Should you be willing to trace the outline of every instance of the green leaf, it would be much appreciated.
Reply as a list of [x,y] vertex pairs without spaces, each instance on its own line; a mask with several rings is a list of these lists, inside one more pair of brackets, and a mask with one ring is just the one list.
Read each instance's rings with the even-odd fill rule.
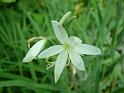
[[0,2],[7,3],[16,2],[16,0],[0,0]]

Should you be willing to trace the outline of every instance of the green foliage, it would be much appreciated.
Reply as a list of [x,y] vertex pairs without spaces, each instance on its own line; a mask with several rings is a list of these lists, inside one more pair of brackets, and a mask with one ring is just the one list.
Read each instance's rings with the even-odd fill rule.
[[[15,0],[0,0],[0,2],[4,2],[7,4],[0,4],[0,93],[60,93],[124,93],[124,20],[124,1],[122,0],[79,0],[79,3],[75,0],[18,0],[15,2]],[[86,68],[86,72],[79,71],[75,74],[71,67],[67,66],[64,70],[60,79],[57,83],[54,83],[53,67],[46,71],[46,66],[48,62],[55,61],[56,55],[47,60],[33,60],[33,62],[26,64],[22,62],[22,60],[27,52],[28,51],[27,42],[28,39],[35,36],[44,36],[49,38],[49,40],[45,48],[46,48],[50,45],[54,45],[58,42],[55,37],[51,24],[51,20],[56,20],[61,21],[59,20],[67,11],[72,11],[73,15],[78,16],[72,22],[67,29],[69,35],[74,35],[80,37],[84,43],[94,45],[98,47],[102,50],[102,54],[99,56],[87,56],[83,57],[85,64]],[[13,1],[14,3],[9,3]]]
[[0,0],[0,2],[7,3],[15,2],[17,0]]

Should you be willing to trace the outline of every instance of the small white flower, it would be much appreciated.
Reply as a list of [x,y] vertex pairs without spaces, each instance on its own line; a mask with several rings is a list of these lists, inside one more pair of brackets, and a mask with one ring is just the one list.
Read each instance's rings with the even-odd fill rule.
[[56,37],[62,45],[56,45],[52,46],[45,50],[41,52],[38,56],[38,58],[47,58],[57,54],[59,54],[55,63],[54,76],[55,74],[55,82],[57,82],[63,70],[65,65],[66,65],[67,59],[71,60],[72,64],[79,70],[85,70],[84,62],[83,61],[81,55],[85,54],[86,55],[97,55],[101,54],[101,50],[98,48],[94,46],[85,44],[82,44],[82,40],[80,38],[73,36],[72,36],[68,38],[68,34],[67,33],[61,24],[56,21],[52,21],[52,24],[54,32],[56,36]]
[[43,49],[46,42],[46,39],[44,39],[37,42],[37,43],[33,45],[26,55],[23,60],[23,62],[29,62],[36,58],[36,57],[41,51]]

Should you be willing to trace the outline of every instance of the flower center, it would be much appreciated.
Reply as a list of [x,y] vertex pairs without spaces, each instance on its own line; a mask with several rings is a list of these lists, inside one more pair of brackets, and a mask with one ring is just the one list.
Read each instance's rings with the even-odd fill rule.
[[71,48],[71,45],[69,43],[65,43],[64,45],[64,49],[69,52]]

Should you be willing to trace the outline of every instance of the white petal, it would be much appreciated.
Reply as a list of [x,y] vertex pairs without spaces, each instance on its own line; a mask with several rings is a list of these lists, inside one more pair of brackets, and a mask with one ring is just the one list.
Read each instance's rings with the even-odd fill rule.
[[98,48],[94,46],[85,44],[79,44],[81,45],[77,45],[75,48],[75,51],[80,54],[93,55],[97,55],[101,54],[101,50]]
[[29,55],[29,53],[27,54],[26,55],[23,60],[23,62],[30,62],[34,59],[36,58],[30,53]]
[[73,65],[79,70],[85,70],[84,62],[83,61],[81,57],[78,53],[71,51],[69,55],[69,59],[70,58]]
[[63,70],[67,60],[68,56],[67,52],[63,51],[63,52],[59,54],[55,63],[54,76],[55,74],[55,82],[57,82],[60,77],[61,74]]
[[54,45],[56,46],[52,46],[45,50],[41,52],[38,56],[38,58],[47,58],[51,56],[53,56],[63,51],[64,49],[62,45]]
[[79,38],[74,36],[70,36],[72,37],[69,37],[69,41],[71,45],[75,45],[83,43],[81,42],[83,41]]
[[37,42],[37,43],[33,45],[26,55],[23,60],[23,62],[29,62],[36,58],[36,57],[42,49],[43,49],[46,42],[45,38],[44,40],[41,40]]
[[52,23],[53,29],[57,39],[58,39],[61,44],[65,44],[63,43],[66,42],[68,39],[68,35],[64,28],[61,26],[63,25],[61,25],[56,21],[52,20]]

